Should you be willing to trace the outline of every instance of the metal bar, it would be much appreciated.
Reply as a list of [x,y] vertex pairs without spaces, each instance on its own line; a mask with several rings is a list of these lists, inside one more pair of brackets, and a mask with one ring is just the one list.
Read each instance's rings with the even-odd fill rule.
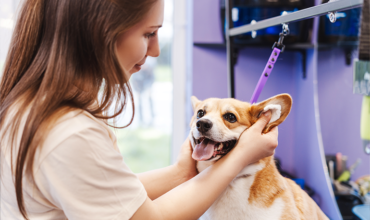
[[228,86],[228,97],[233,98],[235,98],[235,92],[234,69],[235,63],[234,54],[234,50],[233,39],[234,38],[230,37],[229,32],[230,28],[233,28],[233,22],[231,18],[231,10],[233,7],[232,2],[234,0],[226,0],[225,2],[225,6],[226,14],[225,12],[226,24],[226,36],[227,56],[227,66]]
[[229,29],[229,35],[234,36],[245,33],[262,29],[273,26],[280,25],[283,23],[286,23],[303,20],[328,13],[329,12],[341,11],[353,8],[361,7],[363,0],[337,0],[312,7],[300,10],[299,11],[267,19],[260,21],[254,24],[245,25],[235,28]]

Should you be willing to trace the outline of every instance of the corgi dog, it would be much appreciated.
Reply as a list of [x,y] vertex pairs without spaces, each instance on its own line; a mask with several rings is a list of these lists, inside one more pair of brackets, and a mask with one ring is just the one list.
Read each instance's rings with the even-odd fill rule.
[[[328,219],[317,205],[295,182],[280,175],[272,156],[259,160],[259,161],[244,168],[230,184],[227,188],[201,218],[203,220],[302,220],[319,220]],[[235,99],[222,99],[212,98],[201,101],[193,96],[191,99],[194,112],[191,122],[191,130],[189,135],[189,139],[193,148],[193,159],[197,160],[197,170],[201,172],[231,151],[236,144],[243,131],[247,129],[255,123],[263,112],[270,110],[272,111],[272,117],[270,121],[263,130],[264,134],[284,121],[290,112],[292,105],[292,98],[287,94],[281,94],[259,103],[251,105],[250,103],[239,101]]]

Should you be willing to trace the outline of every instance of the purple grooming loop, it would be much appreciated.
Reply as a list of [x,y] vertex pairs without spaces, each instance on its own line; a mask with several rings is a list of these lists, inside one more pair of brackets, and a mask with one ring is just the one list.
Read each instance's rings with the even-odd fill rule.
[[252,104],[256,103],[262,91],[262,90],[266,83],[268,78],[270,75],[278,58],[280,53],[281,53],[281,50],[275,47],[267,63],[263,72],[255,89],[251,99],[250,102]]

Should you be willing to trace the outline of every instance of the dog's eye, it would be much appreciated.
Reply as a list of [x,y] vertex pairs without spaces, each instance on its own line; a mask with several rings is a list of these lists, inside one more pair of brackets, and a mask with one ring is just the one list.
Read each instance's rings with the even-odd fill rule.
[[231,113],[228,113],[223,116],[225,120],[230,121],[228,122],[233,123],[237,121],[236,116],[235,115]]
[[198,119],[203,117],[205,114],[206,113],[202,110],[199,110],[197,114],[197,117]]

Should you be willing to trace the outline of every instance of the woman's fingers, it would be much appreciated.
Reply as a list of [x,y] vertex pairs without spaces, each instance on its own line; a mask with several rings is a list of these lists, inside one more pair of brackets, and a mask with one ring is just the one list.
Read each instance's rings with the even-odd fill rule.
[[270,154],[272,155],[269,156],[273,155],[276,147],[278,146],[278,128],[277,126],[275,127],[268,132],[269,133],[264,134],[262,134],[270,140],[270,144],[267,145],[271,147],[268,149],[270,150]]
[[192,158],[192,152],[193,150],[188,137],[184,142],[181,148],[179,156],[176,164],[179,168],[189,179],[197,175],[196,165],[196,161]]
[[270,120],[272,116],[271,115],[271,111],[266,111],[268,112],[263,113],[257,121],[252,127],[253,129],[257,129],[256,130],[261,132],[261,134],[263,130],[266,126]]
[[252,157],[252,161],[256,162],[257,161],[266,157],[273,155],[278,143],[278,128],[276,127],[269,132],[265,134],[262,133],[263,130],[269,122],[271,118],[271,110],[261,115],[257,122],[250,127],[250,128],[243,132],[239,140],[237,145],[240,145],[241,154],[248,155]]

